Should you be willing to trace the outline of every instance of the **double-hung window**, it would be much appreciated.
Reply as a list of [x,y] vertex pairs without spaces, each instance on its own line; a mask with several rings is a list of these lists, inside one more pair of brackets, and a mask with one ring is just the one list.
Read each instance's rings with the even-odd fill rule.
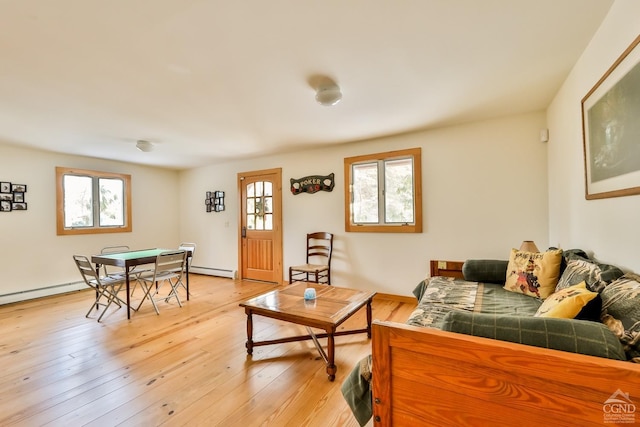
[[421,148],[410,149],[346,158],[344,159],[345,177],[345,230],[353,232],[397,232],[418,233],[422,232],[421,169]]
[[56,172],[57,196],[57,235],[78,234],[90,234],[124,232],[130,232],[132,228],[131,223],[131,179],[130,175],[57,167]]

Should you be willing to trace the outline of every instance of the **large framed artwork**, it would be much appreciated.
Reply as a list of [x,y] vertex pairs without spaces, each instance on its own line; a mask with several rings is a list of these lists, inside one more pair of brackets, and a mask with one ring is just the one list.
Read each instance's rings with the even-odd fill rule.
[[583,142],[585,169],[585,195],[587,200],[640,194],[640,37],[639,35],[582,100]]

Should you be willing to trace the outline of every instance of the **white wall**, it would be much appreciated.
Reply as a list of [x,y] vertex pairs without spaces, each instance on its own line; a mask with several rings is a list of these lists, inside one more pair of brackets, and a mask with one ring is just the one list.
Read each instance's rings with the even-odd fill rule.
[[[135,248],[158,247],[176,247],[179,243],[179,231],[176,225],[179,217],[178,195],[179,185],[178,172],[123,163],[76,156],[70,156],[14,147],[0,144],[0,157],[2,164],[0,171],[0,180],[27,185],[26,199],[28,210],[0,214],[0,271],[2,275],[0,282],[0,304],[55,293],[69,288],[57,288],[40,291],[33,290],[78,282],[81,278],[72,258],[74,254],[91,255],[99,252],[103,246],[123,244]],[[56,236],[56,203],[55,166],[71,167],[128,174],[132,175],[132,197],[133,231],[129,233],[119,233],[95,235]]]
[[640,229],[637,218],[640,211],[640,195],[589,201],[585,199],[584,168],[581,115],[581,100],[637,36],[640,30],[640,3],[636,0],[616,0],[608,15],[549,107],[547,118],[550,131],[549,152],[549,241],[566,249],[577,247],[586,250],[602,261],[612,263],[626,269],[640,271],[640,258],[637,250],[640,239]]
[[[305,233],[315,231],[328,231],[336,234],[332,278],[335,285],[372,289],[381,292],[406,295],[427,275],[429,259],[507,258],[510,248],[519,245],[522,240],[535,240],[540,248],[548,246],[547,193],[547,145],[539,141],[540,129],[547,127],[544,113],[540,112],[356,143],[315,150],[214,165],[180,172],[181,217],[180,238],[198,243],[195,265],[229,269],[238,269],[238,214],[237,173],[279,167],[283,170],[284,274],[290,265],[304,262]],[[344,228],[344,186],[343,159],[346,157],[422,146],[424,232],[418,234],[345,233]],[[289,179],[312,175],[324,175],[335,172],[335,187],[333,192],[293,195],[289,190]],[[206,213],[204,207],[205,191],[221,190],[226,192],[226,212]]]

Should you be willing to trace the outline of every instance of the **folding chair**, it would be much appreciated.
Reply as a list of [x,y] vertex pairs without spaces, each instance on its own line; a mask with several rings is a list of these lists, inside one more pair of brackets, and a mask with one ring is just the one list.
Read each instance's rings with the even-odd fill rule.
[[[117,246],[108,246],[101,249],[101,254],[105,254],[118,253],[125,252],[130,250],[129,246],[123,245]],[[125,277],[125,271],[121,268],[117,268],[117,271],[113,271],[109,272],[107,268],[114,269],[115,267],[104,265],[102,267],[104,272],[104,276],[117,277]]]
[[112,303],[115,303],[119,308],[126,303],[117,296],[122,287],[125,283],[125,277],[112,277],[110,276],[100,277],[87,257],[74,254],[73,258],[82,276],[85,283],[90,287],[94,289],[96,293],[96,297],[85,317],[89,317],[89,315],[93,309],[99,310],[100,306],[105,306],[97,319],[98,323]]
[[[195,254],[196,248],[196,243],[184,242],[180,244],[178,249],[187,251],[186,260],[184,272],[186,273],[187,268],[186,267],[191,268],[192,261]],[[187,291],[185,284],[182,282],[179,284]]]
[[182,285],[183,272],[186,260],[186,251],[182,250],[176,251],[169,251],[161,253],[157,257],[153,271],[142,274],[137,278],[143,288],[145,293],[136,310],[140,308],[144,300],[148,298],[151,302],[157,314],[159,314],[159,310],[154,298],[158,293],[164,282],[169,282],[171,289],[169,293],[164,299],[166,303],[174,296],[180,307],[182,307],[177,291],[178,286]]
[[[137,265],[130,269],[129,273],[130,281],[133,285],[130,291],[132,296],[137,286],[137,280],[140,275],[146,272],[153,271],[149,268],[144,268],[144,266]],[[130,250],[129,246],[123,245],[118,245],[116,246],[108,246],[101,249],[101,254],[108,254],[126,252]],[[126,274],[123,268],[118,268],[117,271],[107,271],[107,265],[103,265],[104,272],[105,276],[114,277],[121,277],[125,278]],[[112,269],[115,267],[108,267]]]

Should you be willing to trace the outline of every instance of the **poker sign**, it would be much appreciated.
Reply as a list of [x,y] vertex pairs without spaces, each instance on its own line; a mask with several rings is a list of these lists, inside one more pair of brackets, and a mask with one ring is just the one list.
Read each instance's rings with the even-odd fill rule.
[[324,176],[317,175],[309,176],[298,179],[290,178],[291,188],[291,192],[295,195],[302,193],[315,193],[319,191],[326,191],[331,192],[334,187],[334,173]]

